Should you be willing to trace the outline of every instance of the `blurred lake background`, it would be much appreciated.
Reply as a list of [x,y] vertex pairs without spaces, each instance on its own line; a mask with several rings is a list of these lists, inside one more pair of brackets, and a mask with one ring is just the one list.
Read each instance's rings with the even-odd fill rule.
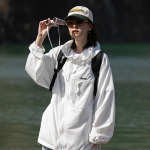
[[[113,138],[111,140],[108,144],[102,146],[102,150],[150,150],[150,34],[150,21],[149,17],[150,13],[150,1],[146,0],[143,1],[139,0],[86,0],[88,1],[80,0],[81,1],[73,0],[72,1],[66,0],[63,1],[59,0],[52,1],[42,0],[25,0],[0,0],[0,150],[40,150],[41,146],[37,144],[37,139],[40,126],[42,113],[50,102],[51,94],[48,90],[36,85],[24,70],[27,57],[29,52],[28,47],[36,38],[39,21],[49,17],[53,18],[54,17],[65,18],[69,10],[76,5],[83,5],[89,7],[92,11],[94,15],[94,19],[99,35],[99,40],[102,49],[109,57],[113,73],[116,95],[116,124]],[[60,27],[61,37],[61,45],[69,39],[67,27]],[[58,43],[58,37],[57,28],[53,28],[50,32],[52,41],[56,46]],[[47,53],[50,48],[47,37],[44,45]]]

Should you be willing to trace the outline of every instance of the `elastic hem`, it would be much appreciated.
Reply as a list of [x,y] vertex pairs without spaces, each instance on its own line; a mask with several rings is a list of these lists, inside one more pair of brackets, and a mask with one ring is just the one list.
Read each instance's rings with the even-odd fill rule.
[[55,149],[55,147],[40,139],[38,139],[38,143],[41,145],[51,149]]

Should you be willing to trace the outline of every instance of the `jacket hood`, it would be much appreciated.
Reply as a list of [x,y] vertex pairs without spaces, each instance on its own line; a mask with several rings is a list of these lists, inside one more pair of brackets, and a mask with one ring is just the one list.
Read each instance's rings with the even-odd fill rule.
[[73,40],[69,40],[71,41],[66,42],[62,47],[61,49],[63,53],[65,56],[66,57],[73,62],[77,62],[84,63],[90,62],[93,57],[101,50],[100,47],[100,45],[98,41],[95,48],[94,46],[92,47],[90,47],[86,49],[80,54],[75,53],[71,48],[70,48],[73,42]]

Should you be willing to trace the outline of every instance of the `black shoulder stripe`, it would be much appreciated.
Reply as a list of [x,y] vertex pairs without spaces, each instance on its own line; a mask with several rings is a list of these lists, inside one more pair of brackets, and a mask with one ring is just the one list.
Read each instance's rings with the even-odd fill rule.
[[61,70],[67,59],[64,55],[61,50],[60,51],[57,58],[58,64],[57,69],[54,69],[54,74],[52,80],[50,84],[49,90],[52,91],[52,89],[54,85],[57,75],[57,73]]
[[99,76],[99,73],[102,61],[103,55],[103,51],[101,51],[94,57],[93,58],[91,62],[91,65],[93,73],[95,78],[94,85],[94,96],[96,96],[97,90],[97,84]]

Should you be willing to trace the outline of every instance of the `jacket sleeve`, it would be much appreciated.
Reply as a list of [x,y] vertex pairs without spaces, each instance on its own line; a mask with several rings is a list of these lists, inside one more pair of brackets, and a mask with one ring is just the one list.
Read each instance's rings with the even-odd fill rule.
[[115,94],[113,80],[111,69],[108,58],[106,54],[104,54],[102,63],[101,67],[100,72],[98,83],[97,92],[95,99],[94,106],[94,113],[93,120],[92,129],[89,135],[89,140],[91,143],[98,144],[106,143],[110,140],[113,135],[115,122]]
[[30,76],[37,84],[46,88],[49,88],[50,83],[52,79],[54,73],[54,69],[56,65],[56,56],[58,52],[57,52],[56,48],[52,49],[49,53],[45,54],[44,55],[45,50],[44,48],[40,48],[34,41],[29,47],[30,53],[27,59],[26,65],[25,68],[26,71]]

